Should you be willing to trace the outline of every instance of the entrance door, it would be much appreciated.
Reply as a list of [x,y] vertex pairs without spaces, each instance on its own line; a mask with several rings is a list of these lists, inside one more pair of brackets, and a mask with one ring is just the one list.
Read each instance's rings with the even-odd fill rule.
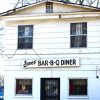
[[60,100],[60,78],[41,78],[41,100]]

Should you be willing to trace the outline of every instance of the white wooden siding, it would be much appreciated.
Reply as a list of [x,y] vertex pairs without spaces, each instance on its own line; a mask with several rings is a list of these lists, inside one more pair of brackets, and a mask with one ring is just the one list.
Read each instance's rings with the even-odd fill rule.
[[[70,23],[72,23],[74,21],[70,21],[71,22],[64,20],[57,20],[45,21],[45,19],[43,23],[37,23],[37,24],[33,22],[34,27],[33,32],[33,50],[21,50],[17,49],[18,35],[18,23],[11,26],[8,25],[6,28],[5,39],[5,49],[6,49],[5,53],[6,57],[5,62],[5,70],[23,70],[22,65],[24,62],[24,60],[29,60],[40,59],[46,59],[71,58],[80,58],[80,66],[82,66],[75,69],[80,70],[95,70],[96,68],[96,66],[100,65],[99,60],[100,62],[100,32],[99,34],[100,21],[98,20],[93,21],[91,20],[85,20],[86,23],[87,21],[87,47],[85,48],[70,48]],[[40,54],[39,57],[35,54]],[[20,23],[21,25],[26,23]],[[78,19],[78,23],[79,22],[81,22],[81,20],[79,21]],[[74,20],[75,23],[77,20],[76,21]],[[70,68],[73,69],[75,68]],[[32,26],[32,23],[31,24]],[[34,51],[35,49],[35,52]]]
[[[46,13],[46,3],[41,3],[39,4],[36,5],[36,4],[32,6],[28,7],[24,8],[26,9],[21,9],[17,11],[16,11],[13,13],[9,15],[31,15],[38,14],[42,14]],[[74,12],[87,11],[91,11],[93,10],[88,8],[82,7],[82,8],[77,6],[73,6],[62,3],[53,3],[53,13],[65,13]]]

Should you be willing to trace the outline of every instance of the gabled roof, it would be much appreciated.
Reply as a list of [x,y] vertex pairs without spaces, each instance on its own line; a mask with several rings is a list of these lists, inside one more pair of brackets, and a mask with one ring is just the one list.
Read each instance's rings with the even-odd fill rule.
[[5,16],[12,13],[26,8],[31,7],[35,5],[36,5],[46,2],[52,2],[66,4],[74,7],[78,7],[90,9],[94,11],[100,11],[100,8],[94,7],[92,6],[82,5],[74,3],[69,2],[71,3],[63,1],[57,1],[51,0],[47,1],[43,0],[45,1],[40,1],[30,4],[26,5],[16,8],[11,9],[7,11],[0,13],[0,16]]

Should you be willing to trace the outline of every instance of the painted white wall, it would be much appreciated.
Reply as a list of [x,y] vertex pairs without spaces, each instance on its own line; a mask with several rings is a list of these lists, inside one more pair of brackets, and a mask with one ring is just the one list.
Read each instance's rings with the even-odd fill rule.
[[[34,21],[27,23],[28,22],[19,23],[19,25],[25,24],[25,23],[29,24],[34,25],[33,34],[33,48],[34,50],[21,50],[17,49],[18,30],[18,23],[11,26],[11,25],[6,27],[5,40],[5,45],[6,53],[5,51],[6,57],[5,70],[24,70],[21,68],[24,61],[25,60],[29,60],[34,59],[32,60],[39,59],[39,57],[35,54],[34,49],[36,52],[38,54],[45,54],[43,55],[38,55],[43,59],[49,59],[68,58],[80,58],[80,63],[81,67],[79,68],[75,68],[78,70],[87,70],[85,69],[91,70],[95,70],[96,68],[100,63],[99,64],[100,58],[100,49],[99,51],[100,45],[100,33],[99,35],[100,20],[93,20],[95,21],[89,20],[82,20],[84,21],[79,20],[69,21],[65,20],[61,20],[57,19],[59,20],[44,20],[34,24]],[[70,23],[74,23],[72,22],[87,22],[87,47],[85,48],[70,48]],[[56,54],[57,52],[56,58],[55,55],[47,55],[50,54]],[[88,64],[88,69],[87,67]],[[8,67],[9,66],[11,67]]]
[[[18,100],[29,100],[40,100],[40,79],[43,78],[48,77],[46,78],[51,77],[51,72],[50,68],[42,68],[24,69],[22,66],[24,62],[24,60],[30,60],[39,59],[39,58],[35,53],[33,50],[17,50],[17,44],[18,32],[17,25],[27,24],[31,24],[34,25],[33,34],[33,47],[37,53],[47,54],[52,53],[65,53],[67,54],[57,55],[39,55],[42,59],[46,59],[71,58],[80,58],[80,66],[78,67],[73,67],[57,68],[53,68],[52,76],[58,78],[60,77],[60,100],[85,100],[100,100],[100,96],[99,93],[100,87],[99,82],[100,84],[100,79],[98,78],[97,80],[96,75],[96,67],[100,65],[100,48],[98,44],[100,43],[100,35],[99,33],[100,21],[99,19],[93,20],[87,20],[89,19],[81,20],[71,20],[69,21],[64,19],[58,20],[60,19],[56,20],[38,20],[37,23],[33,21],[20,22],[19,24],[7,23],[5,37],[5,48],[6,52],[5,61],[5,74],[7,75],[5,78],[5,100],[13,100],[11,99]],[[74,23],[72,22],[87,22],[87,48],[73,48],[75,49],[70,48],[70,23]],[[68,94],[68,87],[69,89],[68,83],[68,79],[71,78],[87,78],[88,80],[88,96],[84,97],[70,97]],[[33,96],[31,97],[25,97],[15,96],[15,79],[17,78],[32,78],[33,80]],[[15,55],[12,54],[16,53],[15,54]],[[10,82],[9,84],[7,83]]]
[[[96,79],[95,72],[91,71],[66,71],[68,70],[64,71],[65,70],[61,71],[56,71],[56,70],[52,72],[52,77],[57,78],[61,77],[60,78],[60,97],[61,99],[59,100],[78,100],[76,99],[81,100],[99,100],[100,98],[99,92],[100,88],[99,81],[100,83],[100,79]],[[18,100],[23,100],[24,97],[24,100],[40,100],[40,82],[41,78],[47,78],[51,77],[51,71],[48,67],[48,70],[40,71],[33,71],[35,70],[31,71],[8,71],[5,73],[9,76],[5,77],[5,99],[7,100],[11,99]],[[88,80],[88,95],[84,97],[85,96],[81,97],[82,96],[78,97],[72,97],[68,95],[69,83],[69,79],[72,78],[87,78]],[[16,96],[15,93],[15,79],[17,79],[18,78],[32,78],[33,80],[33,96],[29,97],[21,96]],[[7,81],[9,81],[9,87]]]
[[[38,4],[34,4],[28,7],[23,8],[25,9],[22,8],[15,12],[10,15],[28,15],[41,14],[46,13],[46,5],[45,0],[44,2],[41,3],[41,2],[36,3]],[[94,9],[91,9],[83,7],[68,5],[67,3],[55,2],[53,0],[53,13],[63,13],[76,12],[87,11],[91,11]]]

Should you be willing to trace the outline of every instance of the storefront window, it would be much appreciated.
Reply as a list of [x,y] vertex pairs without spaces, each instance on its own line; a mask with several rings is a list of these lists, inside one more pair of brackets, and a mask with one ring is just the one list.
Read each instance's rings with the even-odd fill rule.
[[69,95],[87,95],[87,79],[69,79]]
[[16,79],[16,95],[32,95],[32,79]]

